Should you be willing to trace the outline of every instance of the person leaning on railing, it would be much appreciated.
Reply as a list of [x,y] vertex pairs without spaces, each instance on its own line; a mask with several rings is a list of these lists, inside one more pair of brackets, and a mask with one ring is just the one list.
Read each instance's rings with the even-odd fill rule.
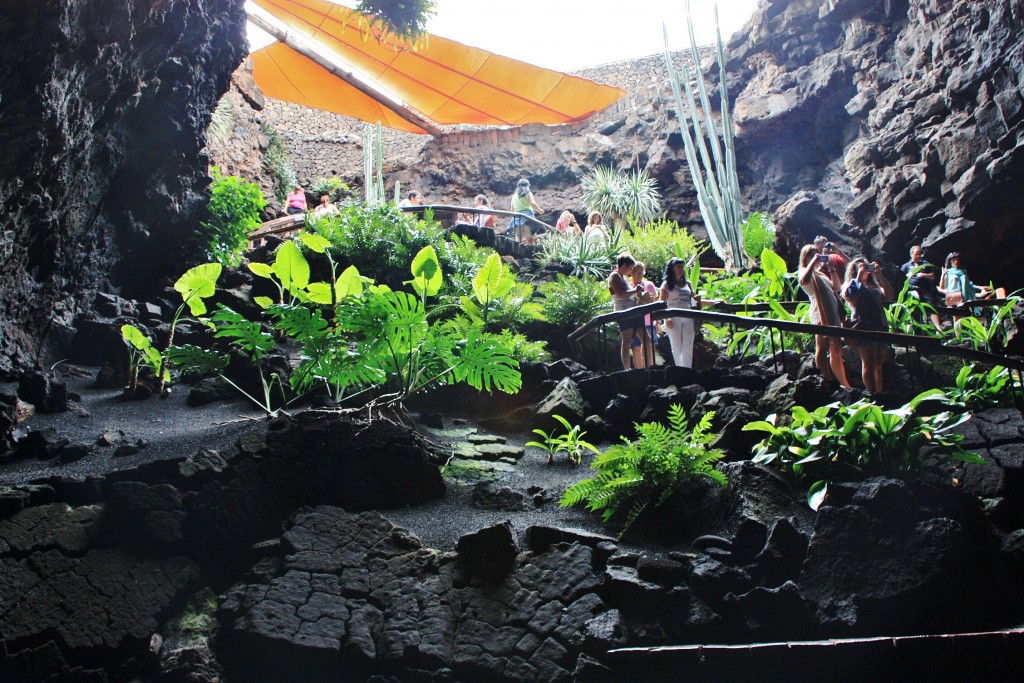
[[[630,254],[620,254],[617,259],[617,268],[609,275],[608,284],[613,306],[615,312],[628,310],[636,306],[638,293],[642,290],[631,285],[630,279],[636,261]],[[643,320],[641,316],[617,321],[620,332],[620,359],[624,369],[630,369],[630,357],[633,350],[631,346],[633,338],[642,332]],[[640,349],[636,349],[636,359],[639,363]],[[644,367],[638,363],[637,367]]]

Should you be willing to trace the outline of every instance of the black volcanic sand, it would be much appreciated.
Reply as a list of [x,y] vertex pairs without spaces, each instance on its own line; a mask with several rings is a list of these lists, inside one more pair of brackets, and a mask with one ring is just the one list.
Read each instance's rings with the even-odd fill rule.
[[[192,408],[186,404],[188,385],[177,384],[168,398],[127,401],[119,400],[120,390],[92,389],[95,369],[64,365],[57,369],[58,375],[78,397],[87,415],[71,410],[58,414],[31,416],[20,428],[34,430],[52,428],[72,443],[96,444],[101,435],[111,432],[130,445],[142,440],[146,445],[133,455],[114,456],[116,446],[96,446],[92,453],[77,461],[63,465],[55,460],[21,459],[0,464],[0,485],[24,484],[53,476],[74,477],[98,476],[163,459],[194,455],[201,449],[225,450],[235,444],[241,434],[266,422],[259,409],[245,400],[223,401]],[[442,498],[420,506],[380,511],[387,518],[417,535],[428,546],[450,551],[461,536],[509,519],[522,541],[522,534],[531,524],[568,527],[615,536],[615,530],[601,524],[599,518],[582,508],[563,509],[556,504],[567,487],[591,474],[592,453],[585,454],[582,465],[573,465],[562,455],[548,466],[547,454],[531,446],[512,472],[502,476],[497,483],[522,491],[532,486],[542,487],[546,501],[536,509],[525,511],[498,511],[476,508],[472,503],[473,484],[449,481],[448,493]],[[485,395],[462,415],[454,414],[459,408],[449,406],[445,414],[446,428],[458,417],[468,421],[458,426],[473,427],[473,414],[486,413],[487,404]],[[522,445],[536,436],[529,434],[502,434],[509,444]],[[17,386],[7,383],[0,386],[6,393],[16,393]],[[443,446],[446,440],[427,433],[428,438]],[[631,534],[629,545],[645,542]]]

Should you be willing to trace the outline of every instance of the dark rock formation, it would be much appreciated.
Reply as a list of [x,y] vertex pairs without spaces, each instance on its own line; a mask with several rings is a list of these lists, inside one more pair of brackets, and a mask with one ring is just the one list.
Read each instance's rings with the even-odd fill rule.
[[8,18],[0,28],[0,86],[4,96],[0,114],[0,211],[5,216],[0,252],[4,266],[0,280],[0,373],[34,365],[42,358],[67,348],[73,320],[108,277],[131,289],[156,285],[159,276],[180,267],[182,247],[197,226],[206,178],[206,160],[201,151],[210,114],[246,50],[242,4],[233,0],[179,0],[133,3],[99,0],[74,3],[23,3],[1,0],[0,14]]
[[736,75],[735,115],[741,148],[738,153],[755,197],[770,206],[785,203],[788,208],[776,215],[789,231],[806,239],[817,233],[842,237],[895,263],[903,262],[910,244],[923,244],[930,259],[938,262],[949,250],[960,250],[975,279],[1019,287],[1024,281],[1016,264],[1024,244],[1018,228],[1024,209],[1020,193],[1016,192],[1024,162],[1024,100],[1021,95],[1024,78],[1024,32],[1020,4],[1009,2],[847,0],[833,3],[768,1],[761,4],[752,20],[752,30],[730,44],[731,67]]

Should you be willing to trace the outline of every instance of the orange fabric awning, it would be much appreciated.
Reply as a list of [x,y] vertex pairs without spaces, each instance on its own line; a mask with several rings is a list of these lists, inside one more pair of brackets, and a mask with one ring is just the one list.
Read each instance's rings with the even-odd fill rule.
[[272,98],[372,122],[408,132],[426,134],[425,130],[402,118],[374,99],[339,79],[321,66],[282,43],[278,42],[252,53],[253,71],[257,84],[266,95]]
[[[354,10],[322,0],[252,0],[295,33],[312,42],[319,43],[339,55],[349,66],[402,100],[411,109],[438,124],[519,125],[527,123],[557,124],[582,120],[614,103],[625,93],[622,89],[549,70],[433,35],[418,49],[399,40],[396,47],[380,44]],[[282,46],[275,45],[253,54],[256,83],[272,97],[390,125],[389,120],[402,121],[393,127],[407,130],[414,125],[391,114],[388,118],[378,117],[359,99],[370,99],[312,62],[304,60],[333,81],[338,93],[297,63],[287,61],[274,49],[267,59],[257,57],[261,52]],[[350,94],[357,112],[339,111]],[[260,64],[272,60],[276,63],[273,71],[261,75]],[[284,96],[291,89],[293,96]]]

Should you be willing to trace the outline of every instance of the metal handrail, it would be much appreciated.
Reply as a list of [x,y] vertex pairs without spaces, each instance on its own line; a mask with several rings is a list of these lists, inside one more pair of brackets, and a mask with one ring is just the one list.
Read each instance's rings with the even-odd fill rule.
[[958,347],[945,346],[942,339],[920,335],[909,335],[900,333],[860,330],[849,328],[712,312],[699,309],[669,309],[664,302],[654,302],[622,311],[603,314],[592,319],[568,336],[569,342],[576,342],[597,327],[620,320],[650,314],[652,320],[676,317],[687,318],[744,328],[767,327],[783,331],[880,342],[893,345],[927,350],[930,354],[945,355],[1002,366],[1019,371],[1024,371],[1024,358]]
[[412,212],[421,213],[427,209],[438,211],[450,212],[454,214],[462,213],[481,214],[486,214],[498,216],[518,217],[524,220],[527,224],[536,226],[548,231],[556,231],[554,227],[526,214],[489,208],[467,207],[452,205],[429,205],[421,204],[418,205],[399,207],[403,212]]

